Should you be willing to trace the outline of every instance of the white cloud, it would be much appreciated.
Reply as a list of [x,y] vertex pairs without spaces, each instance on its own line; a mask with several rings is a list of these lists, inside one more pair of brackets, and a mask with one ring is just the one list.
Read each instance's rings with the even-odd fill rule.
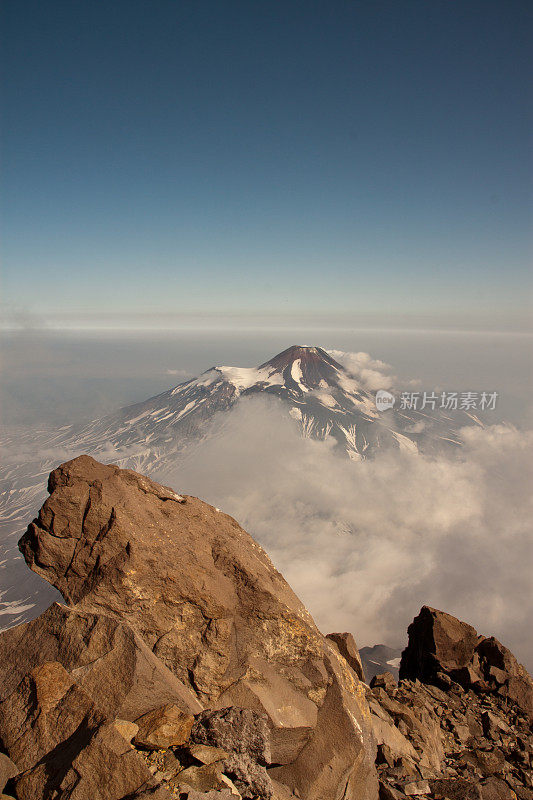
[[[346,369],[350,376],[354,378],[362,388],[369,392],[374,392],[380,389],[389,390],[403,388],[413,389],[421,386],[421,379],[401,379],[396,375],[391,373],[392,366],[381,360],[373,358],[368,352],[347,352],[339,350],[327,350],[329,354]],[[346,385],[346,390],[353,390],[353,386]]]
[[383,642],[395,645],[404,641],[406,627],[423,603],[441,608],[475,625],[481,633],[496,635],[530,666],[533,662],[533,644],[530,639],[532,538],[532,466],[533,431],[522,432],[505,425],[464,430],[465,447],[461,457],[432,458],[394,451],[364,462],[351,462],[335,454],[329,444],[299,437],[297,424],[285,417],[276,402],[259,399],[241,403],[226,419],[220,434],[204,442],[177,471],[159,476],[177,490],[202,497],[231,514],[262,543],[282,573],[309,608],[323,631],[351,630],[360,645]]
[[391,366],[380,360],[374,359],[367,352],[346,352],[339,350],[328,350],[328,353],[346,369],[350,375],[354,377],[360,384],[362,388],[368,391],[375,391],[378,389],[390,389],[393,385],[396,377],[390,374]]

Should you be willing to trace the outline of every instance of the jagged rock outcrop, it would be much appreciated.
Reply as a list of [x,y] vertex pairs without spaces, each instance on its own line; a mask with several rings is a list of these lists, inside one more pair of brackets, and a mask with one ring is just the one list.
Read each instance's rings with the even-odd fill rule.
[[456,800],[533,800],[533,736],[530,713],[530,694],[533,683],[529,675],[508,650],[495,639],[479,636],[473,627],[443,612],[424,607],[409,627],[409,643],[402,656],[399,685],[388,674],[373,679],[368,699],[378,746],[376,763],[380,778],[380,800],[399,800],[412,796]]
[[402,655],[400,670],[400,679],[416,680],[446,687],[452,679],[466,689],[473,688],[479,691],[496,693],[518,705],[529,719],[533,721],[533,682],[525,669],[508,649],[493,637],[480,636],[473,627],[443,612],[424,606],[408,629],[409,643]]
[[[74,800],[191,797],[214,790],[224,796],[314,800],[341,797],[345,800],[375,800],[377,793],[373,738],[363,684],[335,644],[321,635],[309,614],[259,546],[234,520],[194,497],[184,498],[140,475],[81,456],[51,472],[49,483],[50,496],[19,544],[28,565],[59,589],[69,606],[54,605],[38,619],[0,635],[0,745],[20,770],[14,780],[19,799],[70,798]],[[244,709],[268,731],[270,756],[199,740],[198,730],[207,710],[236,720]],[[113,773],[105,787],[106,751]]]

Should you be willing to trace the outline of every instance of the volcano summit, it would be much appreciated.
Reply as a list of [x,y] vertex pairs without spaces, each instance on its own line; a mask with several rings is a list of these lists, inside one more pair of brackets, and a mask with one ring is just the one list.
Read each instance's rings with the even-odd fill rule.
[[369,457],[382,448],[400,448],[411,452],[436,450],[460,444],[459,428],[473,420],[461,411],[454,418],[441,412],[393,411],[381,414],[377,411],[374,398],[349,371],[322,348],[294,345],[255,368],[215,366],[200,375],[146,401],[124,408],[119,412],[94,422],[72,434],[84,450],[97,448],[105,442],[112,446],[120,464],[124,463],[121,457],[132,458],[132,447],[136,458],[133,466],[147,470],[165,464],[179,451],[212,432],[215,415],[226,412],[243,399],[259,395],[280,400],[290,416],[299,424],[303,436],[320,439],[333,438],[336,447],[355,460]]

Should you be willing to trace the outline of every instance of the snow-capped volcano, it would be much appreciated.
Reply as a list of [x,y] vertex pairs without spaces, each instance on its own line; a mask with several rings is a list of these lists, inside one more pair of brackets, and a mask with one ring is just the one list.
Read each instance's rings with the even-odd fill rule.
[[148,400],[122,409],[117,413],[95,421],[76,433],[77,445],[92,449],[107,443],[121,462],[125,459],[137,469],[149,470],[161,464],[208,433],[209,425],[216,414],[229,410],[244,398],[261,395],[278,398],[288,413],[299,425],[303,436],[323,439],[330,437],[353,459],[368,458],[379,448],[394,447],[413,452],[460,444],[457,428],[472,421],[464,414],[456,414],[454,419],[442,413],[427,413],[416,411],[377,411],[374,396],[364,389],[354,377],[323,348],[294,345],[255,368],[223,366],[212,367],[200,375]]
[[428,412],[398,409],[380,412],[376,409],[375,396],[362,387],[356,378],[325,350],[319,347],[294,345],[257,367],[216,366],[158,395],[81,426],[69,426],[48,437],[45,443],[51,448],[61,447],[69,452],[88,452],[105,459],[106,455],[122,465],[150,472],[174,459],[176,455],[213,432],[213,424],[244,398],[259,396],[276,398],[299,427],[303,436],[321,439],[331,438],[352,459],[368,458],[379,449],[390,447],[416,452],[460,445],[459,428],[473,421],[465,412],[455,412],[453,417],[443,412]]

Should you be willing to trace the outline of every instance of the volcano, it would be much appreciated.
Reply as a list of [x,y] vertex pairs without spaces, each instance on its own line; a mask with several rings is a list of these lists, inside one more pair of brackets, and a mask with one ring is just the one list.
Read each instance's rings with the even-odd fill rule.
[[163,393],[91,423],[80,430],[68,433],[86,453],[99,449],[104,442],[115,451],[115,458],[120,464],[147,471],[163,465],[184,449],[213,432],[213,423],[245,399],[255,396],[277,398],[305,437],[333,440],[333,446],[353,460],[368,458],[384,447],[412,452],[437,450],[461,445],[459,429],[473,420],[461,411],[452,417],[442,412],[427,412],[412,410],[377,411],[374,397],[339,363],[325,350],[319,347],[293,345],[257,367],[214,366],[195,378],[182,383]]

